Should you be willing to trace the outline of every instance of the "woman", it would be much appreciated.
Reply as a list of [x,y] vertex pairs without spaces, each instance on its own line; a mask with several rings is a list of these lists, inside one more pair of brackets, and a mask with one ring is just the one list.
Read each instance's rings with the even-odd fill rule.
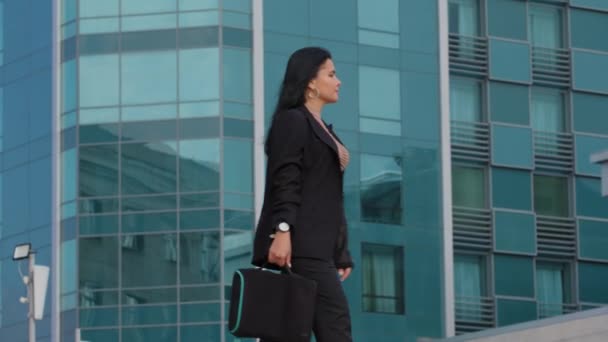
[[331,128],[321,118],[323,106],[338,101],[340,84],[329,52],[323,48],[309,47],[294,52],[289,59],[265,147],[268,158],[264,202],[254,241],[253,264],[259,266],[269,263],[283,267],[291,267],[294,272],[317,282],[317,293],[313,331],[318,342],[333,342],[352,341],[349,308],[340,281],[344,281],[350,274],[353,265],[347,245],[347,230],[343,204],[343,173],[349,162],[349,153]]

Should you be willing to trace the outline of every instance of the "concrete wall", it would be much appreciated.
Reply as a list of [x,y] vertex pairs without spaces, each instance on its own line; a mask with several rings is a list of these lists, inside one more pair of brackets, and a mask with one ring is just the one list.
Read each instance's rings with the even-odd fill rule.
[[447,342],[472,341],[473,342],[502,342],[523,341],[546,342],[560,341],[561,342],[603,342],[608,341],[608,307],[604,307],[598,309],[590,310],[546,319],[514,325],[506,327],[488,330],[478,333],[468,334],[443,340]]

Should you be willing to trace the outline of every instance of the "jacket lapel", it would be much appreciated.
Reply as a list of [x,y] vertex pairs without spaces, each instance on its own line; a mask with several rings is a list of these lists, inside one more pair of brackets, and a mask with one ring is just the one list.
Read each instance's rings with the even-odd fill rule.
[[335,153],[339,159],[339,154],[338,149],[335,143],[331,137],[324,128],[320,126],[320,124],[316,119],[312,117],[312,115],[306,108],[302,109],[306,112],[306,116],[314,132],[317,136],[322,141],[330,147]]

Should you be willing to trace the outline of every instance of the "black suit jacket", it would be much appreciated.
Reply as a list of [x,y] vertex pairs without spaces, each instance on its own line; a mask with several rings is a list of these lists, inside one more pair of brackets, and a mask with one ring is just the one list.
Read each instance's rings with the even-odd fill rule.
[[[267,164],[264,203],[254,239],[253,265],[261,266],[266,262],[271,241],[270,236],[279,222],[287,222],[291,227],[292,257],[303,257],[334,261],[338,268],[349,267],[353,265],[347,245],[347,227],[343,203],[343,173],[340,169],[338,149],[332,138],[306,108],[302,107],[277,113],[267,138]],[[339,140],[328,125],[335,138]]]

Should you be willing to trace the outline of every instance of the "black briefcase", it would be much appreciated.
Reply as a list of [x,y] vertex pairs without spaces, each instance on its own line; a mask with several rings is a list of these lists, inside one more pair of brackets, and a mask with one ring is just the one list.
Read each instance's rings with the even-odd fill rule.
[[276,342],[289,342],[310,341],[316,297],[316,282],[293,273],[288,269],[279,274],[262,268],[252,268],[250,269],[239,269],[234,274],[232,284],[228,328],[234,336],[261,338]]

